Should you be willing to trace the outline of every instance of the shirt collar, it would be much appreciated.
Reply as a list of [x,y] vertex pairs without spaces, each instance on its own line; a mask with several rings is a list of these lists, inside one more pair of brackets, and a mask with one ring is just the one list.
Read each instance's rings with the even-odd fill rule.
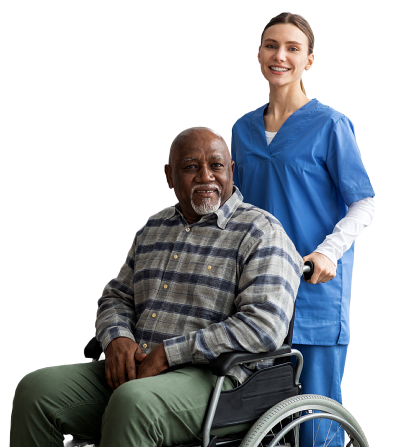
[[[217,226],[222,229],[225,229],[228,222],[231,218],[236,210],[243,201],[243,197],[239,189],[235,186],[233,186],[233,192],[229,199],[215,212],[204,216],[197,222],[190,225],[195,225],[207,220],[210,220],[217,216]],[[180,215],[187,225],[187,222],[181,210],[179,203],[177,203],[174,208],[174,213],[167,217],[166,220],[175,217],[173,216]]]

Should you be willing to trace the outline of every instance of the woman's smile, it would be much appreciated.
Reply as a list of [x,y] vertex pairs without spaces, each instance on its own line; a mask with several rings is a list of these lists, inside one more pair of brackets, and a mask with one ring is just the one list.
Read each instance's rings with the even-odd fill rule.
[[280,74],[288,72],[291,69],[289,68],[275,65],[271,65],[270,67],[269,65],[270,70],[276,74]]

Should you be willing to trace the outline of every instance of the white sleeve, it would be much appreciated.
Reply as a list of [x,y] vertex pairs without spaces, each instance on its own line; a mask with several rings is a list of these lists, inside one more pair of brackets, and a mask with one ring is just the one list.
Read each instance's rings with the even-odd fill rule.
[[345,217],[338,222],[334,229],[332,234],[327,236],[323,242],[314,251],[325,255],[337,266],[337,260],[341,258],[346,251],[350,248],[352,244],[365,227],[370,225],[373,218],[375,206],[373,197],[369,197],[352,203],[349,207]]

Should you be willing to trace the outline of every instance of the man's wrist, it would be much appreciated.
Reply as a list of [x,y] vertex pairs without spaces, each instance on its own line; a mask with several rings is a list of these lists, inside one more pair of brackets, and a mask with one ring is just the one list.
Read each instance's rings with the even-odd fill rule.
[[99,340],[101,344],[104,353],[106,351],[110,343],[115,339],[123,337],[124,338],[128,338],[135,342],[135,339],[132,333],[128,330],[124,328],[112,328],[101,338],[97,337]]

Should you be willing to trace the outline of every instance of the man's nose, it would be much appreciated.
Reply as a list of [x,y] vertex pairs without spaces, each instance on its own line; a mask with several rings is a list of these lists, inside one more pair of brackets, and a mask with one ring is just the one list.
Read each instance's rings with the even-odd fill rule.
[[213,181],[215,178],[212,172],[208,166],[202,166],[198,173],[197,179],[196,180],[202,183]]

